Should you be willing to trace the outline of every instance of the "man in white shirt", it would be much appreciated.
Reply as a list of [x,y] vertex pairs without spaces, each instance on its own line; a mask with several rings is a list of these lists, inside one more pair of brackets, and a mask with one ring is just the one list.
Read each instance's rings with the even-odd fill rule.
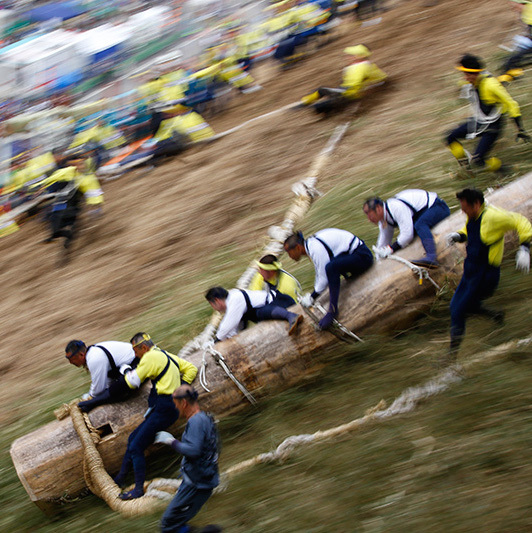
[[342,229],[328,228],[319,231],[306,239],[300,231],[285,239],[284,248],[291,259],[299,261],[302,256],[308,256],[315,268],[315,279],[313,292],[304,296],[300,303],[307,307],[312,305],[314,300],[329,286],[329,310],[319,323],[320,329],[325,329],[331,326],[338,313],[338,303],[340,288],[340,276],[352,278],[357,277],[370,268],[373,263],[373,255],[362,240],[355,235]]
[[129,388],[125,387],[114,386],[116,381],[128,370],[134,367],[135,355],[131,344],[117,341],[108,341],[87,347],[83,341],[77,340],[71,340],[65,348],[66,357],[70,364],[87,369],[91,376],[91,386],[88,393],[82,397],[83,401],[78,404],[81,410],[87,412],[98,405],[124,400],[124,393]]
[[[379,237],[374,251],[377,257],[383,259],[404,248],[418,235],[426,253],[425,257],[411,262],[417,265],[430,268],[438,266],[435,242],[430,229],[451,214],[447,205],[436,193],[418,189],[409,189],[400,192],[393,197],[385,201],[378,197],[372,197],[364,203],[363,208],[368,220],[379,227]],[[392,244],[395,228],[399,228],[399,234],[396,241]]]
[[222,287],[213,287],[207,291],[205,297],[214,310],[225,314],[217,330],[216,341],[221,341],[232,337],[242,330],[246,328],[249,321],[258,322],[268,320],[286,320],[289,324],[289,335],[293,335],[304,318],[300,315],[287,311],[288,307],[295,305],[295,301],[288,295],[274,291],[259,291],[235,289],[227,290]]

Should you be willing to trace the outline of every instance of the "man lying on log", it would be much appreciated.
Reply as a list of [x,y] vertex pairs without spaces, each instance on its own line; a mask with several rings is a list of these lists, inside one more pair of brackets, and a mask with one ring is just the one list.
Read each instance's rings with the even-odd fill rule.
[[148,410],[144,416],[145,420],[130,434],[125,455],[119,472],[114,479],[116,485],[123,486],[129,470],[133,467],[135,482],[135,488],[119,495],[122,500],[129,500],[138,498],[143,496],[146,467],[144,452],[149,445],[153,443],[157,432],[165,430],[178,420],[179,412],[173,403],[172,394],[182,383],[190,384],[194,379],[197,373],[197,368],[191,363],[157,347],[148,334],[141,332],[133,336],[130,342],[139,362],[136,369],[128,371],[125,375],[126,384],[132,389],[137,388],[147,379],[152,379],[152,387],[148,400]]
[[[413,240],[415,235],[419,236],[426,253],[425,257],[411,262],[417,265],[430,268],[438,266],[435,242],[430,229],[450,215],[449,207],[436,193],[418,189],[408,189],[400,192],[393,197],[385,201],[378,197],[372,197],[364,202],[363,209],[369,221],[379,226],[379,235],[377,244],[373,249],[377,257],[383,259],[406,246]],[[398,226],[399,234],[396,241],[392,243],[394,232]]]
[[305,240],[301,232],[294,233],[284,241],[284,249],[292,260],[299,261],[302,256],[307,256],[313,262],[316,273],[314,287],[314,291],[303,296],[300,303],[304,306],[310,307],[318,296],[329,286],[329,310],[319,323],[320,328],[325,329],[331,326],[338,313],[338,303],[340,287],[340,276],[353,278],[360,275],[371,267],[373,263],[373,255],[363,241],[351,233],[342,229],[328,228],[319,231]]
[[529,220],[521,214],[504,210],[484,203],[483,193],[476,189],[464,189],[456,194],[462,210],[467,216],[467,223],[460,231],[447,235],[448,244],[467,242],[463,275],[450,303],[451,319],[451,335],[448,362],[454,363],[465,332],[466,316],[473,314],[485,316],[494,320],[497,324],[502,325],[505,313],[485,307],[481,302],[493,294],[498,285],[500,276],[500,266],[503,257],[505,232],[514,231],[518,233],[520,246],[516,256],[516,269],[528,274],[530,267],[530,243],[532,239],[532,226]]
[[343,52],[351,56],[350,63],[343,71],[342,83],[339,88],[320,87],[311,94],[302,97],[300,106],[312,106],[316,113],[328,113],[334,110],[341,109],[350,103],[361,98],[364,92],[368,87],[377,85],[383,83],[388,76],[369,60],[371,53],[366,46],[360,44],[352,47],[347,47]]
[[246,328],[249,321],[256,322],[268,320],[286,320],[289,325],[289,335],[294,334],[302,320],[303,316],[286,310],[296,304],[293,298],[276,290],[265,291],[257,290],[232,289],[228,291],[222,287],[211,287],[204,296],[214,310],[224,315],[216,334],[215,343],[232,337],[242,330]]
[[70,364],[87,369],[91,376],[91,386],[89,392],[83,395],[82,400],[77,406],[84,412],[88,412],[96,406],[111,403],[122,401],[127,398],[129,390],[121,378],[125,372],[135,366],[135,354],[130,343],[115,341],[108,341],[87,347],[82,340],[70,340],[65,349],[66,357]]

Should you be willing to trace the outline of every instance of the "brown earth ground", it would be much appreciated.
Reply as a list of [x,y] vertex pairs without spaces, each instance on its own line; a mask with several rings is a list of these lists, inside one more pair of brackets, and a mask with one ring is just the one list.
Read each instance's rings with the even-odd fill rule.
[[[2,406],[0,425],[9,424],[20,418],[19,406],[24,402],[37,402],[45,384],[45,370],[60,368],[72,372],[61,355],[69,338],[97,341],[112,338],[121,326],[156,300],[162,282],[178,284],[180,297],[175,303],[175,318],[188,302],[199,302],[206,286],[217,279],[216,253],[221,248],[250,255],[257,248],[270,224],[278,223],[291,198],[290,185],[302,177],[336,125],[346,120],[348,112],[323,121],[308,111],[289,111],[253,124],[213,144],[197,149],[140,177],[138,172],[104,185],[106,211],[98,235],[81,234],[69,265],[57,269],[58,245],[38,244],[47,235],[42,224],[35,220],[27,222],[18,233],[0,240],[2,299],[0,313],[2,332],[0,364]],[[208,119],[218,132],[291,102],[320,85],[338,85],[340,71],[346,63],[343,47],[364,41],[374,52],[374,61],[391,76],[392,87],[362,102],[360,127],[351,126],[319,183],[323,192],[342,182],[364,182],[365,174],[375,163],[392,165],[405,150],[405,145],[429,136],[439,136],[460,117],[453,108],[451,116],[438,117],[438,95],[448,95],[454,83],[453,67],[464,51],[488,55],[516,27],[516,17],[501,0],[442,0],[428,8],[422,0],[390,1],[380,24],[360,27],[345,18],[336,39],[286,73],[264,64],[256,71],[265,90],[232,99],[226,112]],[[173,339],[170,344],[176,349],[188,339]],[[200,285],[191,281],[199,273],[204,273]]]

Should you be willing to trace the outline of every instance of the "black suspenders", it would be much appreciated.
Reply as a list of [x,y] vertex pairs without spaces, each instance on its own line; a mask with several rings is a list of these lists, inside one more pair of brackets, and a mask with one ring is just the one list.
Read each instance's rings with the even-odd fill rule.
[[[315,235],[310,236],[312,237],[321,243],[324,247],[327,252],[330,262],[335,256],[330,247],[321,239]],[[350,242],[347,251],[340,254],[338,255],[346,254],[350,254],[351,248],[357,237],[355,234]]]

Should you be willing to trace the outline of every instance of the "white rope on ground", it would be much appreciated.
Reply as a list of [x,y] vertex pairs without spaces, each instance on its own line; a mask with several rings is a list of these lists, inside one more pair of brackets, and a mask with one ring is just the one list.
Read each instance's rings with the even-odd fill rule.
[[415,274],[419,276],[419,285],[422,285],[423,280],[426,279],[432,283],[435,288],[439,291],[441,291],[441,287],[431,278],[427,269],[423,267],[416,265],[404,258],[394,255],[390,255],[385,259],[391,259],[395,261],[403,264],[412,270]]
[[454,365],[446,369],[438,375],[420,386],[407,388],[388,408],[384,399],[375,406],[367,411],[364,416],[324,431],[318,431],[312,434],[301,434],[288,437],[273,451],[257,455],[250,459],[241,462],[229,468],[222,473],[222,484],[214,491],[219,492],[225,490],[231,477],[259,464],[285,461],[296,449],[305,445],[316,443],[359,429],[370,422],[383,421],[393,417],[413,411],[419,403],[448,389],[453,385],[465,379],[464,371],[480,363],[486,362],[504,355],[514,349],[532,345],[532,336],[521,340],[511,341],[495,347],[479,354],[462,365]]
[[[323,441],[359,429],[371,422],[384,421],[395,416],[413,411],[420,402],[444,391],[465,378],[464,371],[479,363],[488,362],[508,353],[512,350],[531,346],[532,336],[525,339],[507,342],[481,353],[461,366],[455,364],[420,386],[407,388],[388,408],[382,399],[377,405],[366,411],[364,416],[324,431],[318,431],[312,434],[301,434],[288,437],[273,451],[257,455],[230,467],[221,474],[221,483],[215,492],[220,492],[226,489],[231,478],[258,464],[286,461],[298,448]],[[106,501],[110,508],[128,517],[140,516],[163,508],[179,487],[181,479],[156,479],[145,484],[145,496],[134,500],[123,501],[118,498],[120,490],[106,471],[82,412],[74,402],[70,406],[72,420],[82,444],[84,455],[83,467],[86,482],[92,492]]]
[[[254,122],[267,118],[295,107],[299,103],[295,102],[250,119],[230,129],[207,138],[191,142],[189,146],[191,148],[197,146],[214,142],[231,134],[241,129]],[[97,174],[100,180],[105,182],[109,181],[113,181],[120,178],[125,171],[136,168],[152,159],[153,155],[150,154],[121,166],[117,163],[116,166],[103,167],[98,170]]]

